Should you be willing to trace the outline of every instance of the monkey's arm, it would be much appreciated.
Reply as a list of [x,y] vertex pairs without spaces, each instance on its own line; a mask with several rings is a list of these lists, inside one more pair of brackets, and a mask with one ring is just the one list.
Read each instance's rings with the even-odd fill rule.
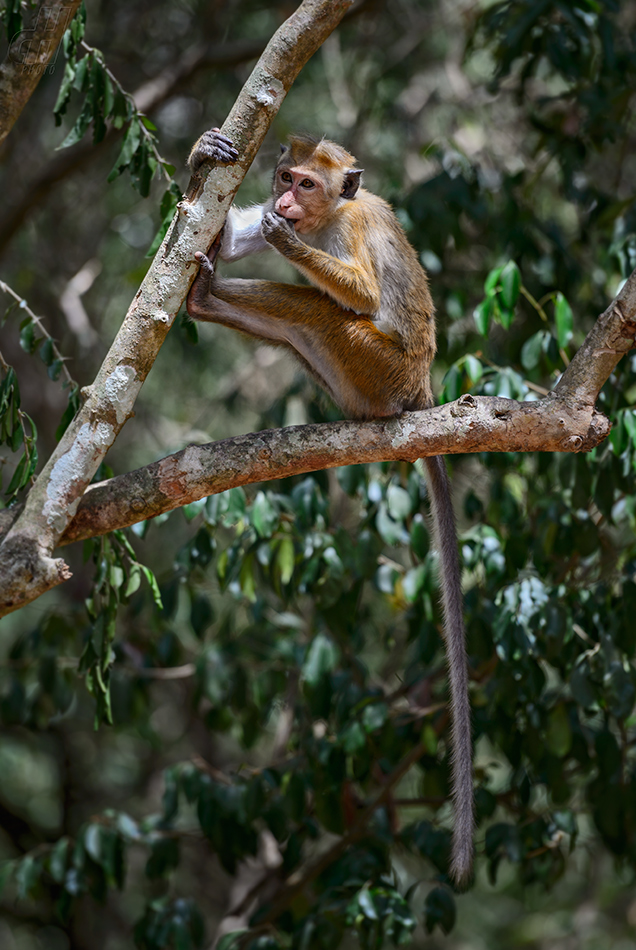
[[264,205],[257,205],[243,209],[231,207],[222,232],[221,245],[219,255],[223,261],[230,262],[241,259],[251,254],[261,252],[267,249],[268,245],[261,231],[261,223]]
[[303,243],[293,229],[293,224],[280,215],[272,211],[265,211],[261,227],[265,241],[281,253],[316,286],[342,307],[359,314],[372,315],[379,311],[381,302],[380,285],[364,247],[358,248],[359,262],[351,263]]

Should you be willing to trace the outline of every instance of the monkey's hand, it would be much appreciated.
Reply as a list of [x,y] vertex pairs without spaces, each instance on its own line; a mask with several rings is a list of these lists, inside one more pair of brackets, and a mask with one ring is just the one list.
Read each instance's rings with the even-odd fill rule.
[[188,161],[192,173],[196,173],[204,162],[215,164],[230,164],[237,161],[239,154],[232,141],[224,135],[215,127],[203,134],[192,148]]
[[272,211],[264,213],[261,224],[261,232],[266,241],[280,252],[285,254],[301,243],[299,238],[295,231],[293,221],[282,216],[275,212]]

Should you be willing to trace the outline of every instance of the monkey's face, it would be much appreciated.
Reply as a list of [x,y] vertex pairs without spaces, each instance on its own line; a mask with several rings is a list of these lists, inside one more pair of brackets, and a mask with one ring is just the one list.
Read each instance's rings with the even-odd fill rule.
[[282,167],[277,169],[274,187],[275,211],[288,220],[293,221],[296,232],[300,234],[309,233],[323,223],[332,200],[326,193],[325,183],[314,171],[301,167]]

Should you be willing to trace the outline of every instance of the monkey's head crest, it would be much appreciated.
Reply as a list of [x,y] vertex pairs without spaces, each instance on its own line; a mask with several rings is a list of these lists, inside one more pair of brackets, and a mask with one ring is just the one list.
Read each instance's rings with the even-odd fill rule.
[[349,199],[354,198],[359,187],[362,170],[355,168],[356,158],[339,145],[325,138],[318,139],[308,133],[289,136],[289,145],[281,145],[281,154],[277,166],[313,166],[324,171],[331,181],[328,190],[333,192],[333,197],[338,196]]

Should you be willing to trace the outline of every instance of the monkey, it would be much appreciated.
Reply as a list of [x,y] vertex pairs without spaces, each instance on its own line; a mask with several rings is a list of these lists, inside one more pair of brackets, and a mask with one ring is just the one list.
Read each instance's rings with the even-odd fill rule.
[[[436,350],[435,315],[427,275],[389,204],[361,186],[361,173],[353,156],[337,143],[296,134],[282,150],[274,171],[272,193],[265,203],[242,210],[231,207],[226,223],[207,254],[195,253],[200,269],[188,296],[187,309],[192,319],[219,323],[265,341],[288,347],[349,418],[360,420],[389,418],[434,405],[429,372]],[[435,537],[439,558],[445,641],[451,698],[452,790],[454,821],[450,871],[457,886],[465,886],[472,874],[474,816],[471,727],[460,564],[449,480],[443,456],[425,458]],[[309,280],[311,287],[269,281],[221,278],[215,272],[216,257],[231,262],[272,246]],[[194,146],[189,161],[193,173],[204,163],[232,163],[239,156],[231,141],[215,128],[205,133]]]

